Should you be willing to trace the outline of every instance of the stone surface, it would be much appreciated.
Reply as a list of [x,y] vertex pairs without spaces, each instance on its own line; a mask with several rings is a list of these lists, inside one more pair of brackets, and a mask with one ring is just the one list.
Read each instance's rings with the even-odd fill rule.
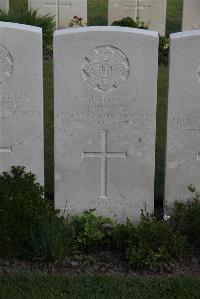
[[200,1],[198,0],[184,0],[183,5],[183,10],[182,27],[182,31],[197,29],[200,29]]
[[55,33],[54,37],[55,119],[55,205],[65,213],[73,214],[89,209],[96,209],[97,213],[110,216],[120,221],[125,221],[127,217],[137,219],[146,201],[148,211],[152,212],[154,199],[154,171],[156,115],[157,65],[158,33],[149,31],[107,26],[108,27],[94,27],[60,30]]
[[5,9],[8,10],[9,8],[9,0],[0,0],[0,7],[1,9]]
[[35,9],[38,9],[39,13],[43,15],[47,14],[54,15],[57,26],[57,28],[63,27],[64,28],[68,27],[69,24],[75,15],[76,16],[83,18],[83,24],[88,22],[87,21],[87,0],[28,0],[29,2],[29,6],[30,6]]
[[11,166],[18,165],[25,166],[28,171],[31,171],[37,175],[38,180],[42,183],[44,182],[43,139],[43,103],[42,50],[42,33],[40,28],[24,25],[0,22],[0,114],[0,172],[5,171],[9,171]]
[[195,30],[171,35],[170,65],[169,84],[168,113],[168,126],[167,141],[166,164],[166,173],[165,192],[166,208],[172,206],[175,200],[185,200],[191,196],[191,194],[186,187],[190,184],[193,184],[200,189],[200,120],[199,116],[200,108],[200,103],[199,99],[200,91],[200,62],[199,58],[200,48],[200,31]]
[[166,0],[108,0],[108,24],[112,24],[113,21],[121,19],[125,17],[132,17],[135,21],[138,17],[142,21],[147,25],[149,29],[157,31],[162,35],[165,35],[166,13]]

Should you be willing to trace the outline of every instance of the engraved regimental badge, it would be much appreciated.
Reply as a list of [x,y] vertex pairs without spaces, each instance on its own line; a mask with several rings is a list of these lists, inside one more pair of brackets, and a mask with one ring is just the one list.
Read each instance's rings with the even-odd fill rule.
[[122,51],[115,47],[107,45],[101,46],[96,48],[89,53],[87,57],[86,56],[82,65],[82,70],[84,78],[90,86],[97,90],[102,91],[111,91],[115,89],[121,85],[127,80],[129,73],[130,68],[129,66],[129,62],[126,56]]
[[0,46],[0,84],[3,84],[11,75],[13,71],[13,61],[11,56],[7,49],[1,45]]

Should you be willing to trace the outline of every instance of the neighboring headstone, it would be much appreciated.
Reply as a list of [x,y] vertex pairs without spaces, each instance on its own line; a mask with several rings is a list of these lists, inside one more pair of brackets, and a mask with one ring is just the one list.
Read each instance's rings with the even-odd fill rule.
[[105,26],[107,27],[93,27],[62,30],[56,31],[54,38],[55,120],[55,206],[63,212],[73,214],[89,209],[96,209],[97,213],[106,215],[125,222],[127,217],[137,220],[146,201],[148,211],[152,212],[154,205],[154,181],[156,114],[157,80],[158,34],[150,31],[119,27]]
[[197,29],[200,29],[200,1],[198,0],[184,0],[183,5],[183,10],[182,27],[182,31]]
[[0,0],[0,9],[4,9],[8,10],[9,8],[9,0]]
[[166,0],[108,0],[108,22],[110,25],[114,21],[119,20],[126,17],[130,17],[135,20],[139,19],[139,20],[144,22],[144,24],[148,26],[149,29],[157,31],[162,35],[165,35],[166,15]]
[[200,111],[200,61],[199,57],[200,49],[200,31],[189,31],[171,35],[170,64],[169,82],[168,115],[167,145],[166,158],[166,171],[165,194],[166,208],[172,206],[175,200],[185,200],[192,196],[188,189],[188,185],[193,184],[200,189],[200,119],[199,115]]
[[87,22],[87,0],[28,0],[29,2],[29,6],[35,9],[38,9],[39,14],[43,15],[48,14],[55,16],[55,20],[56,22],[57,28],[63,27],[64,28],[68,27],[70,22],[73,18],[75,16],[77,16],[83,18],[83,24]]
[[4,22],[0,22],[0,114],[0,172],[5,171],[9,171],[11,166],[21,165],[26,167],[27,171],[31,171],[36,174],[40,183],[44,184],[44,170],[43,147],[43,92],[42,59],[42,32],[40,28],[31,26],[10,23]]

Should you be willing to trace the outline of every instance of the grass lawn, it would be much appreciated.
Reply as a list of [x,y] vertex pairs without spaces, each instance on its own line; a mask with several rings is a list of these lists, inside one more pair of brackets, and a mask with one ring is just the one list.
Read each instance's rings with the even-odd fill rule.
[[107,25],[108,6],[108,1],[106,0],[88,0],[88,24],[89,26],[102,25]]
[[[166,128],[167,85],[168,72],[168,68],[164,66],[159,66],[158,87],[158,97],[157,120],[156,154],[156,165],[155,188],[155,195],[156,205],[162,203],[162,199],[164,182],[164,162],[165,150]],[[45,185],[47,194],[53,198],[54,190],[54,178],[53,151],[53,72],[52,61],[44,61],[44,103],[45,117],[44,121],[45,125]],[[88,0],[88,25],[105,25],[107,18],[107,0]],[[179,31],[181,28],[182,4],[183,0],[168,0],[167,5],[167,33]],[[12,8],[18,9],[27,5],[27,0],[10,0],[10,4]]]
[[166,33],[168,34],[181,31],[182,19],[183,0],[167,0],[167,9],[166,28]]
[[23,9],[27,9],[28,5],[28,0],[9,0],[10,2],[9,1],[10,5],[10,8],[16,11],[19,11]]
[[60,276],[54,277],[45,275],[43,276],[0,276],[0,299],[54,299],[58,298],[73,299],[77,298],[86,299],[130,299],[134,298],[141,299],[200,299],[200,279],[192,278],[144,278],[124,279],[108,277],[87,276],[69,277]]

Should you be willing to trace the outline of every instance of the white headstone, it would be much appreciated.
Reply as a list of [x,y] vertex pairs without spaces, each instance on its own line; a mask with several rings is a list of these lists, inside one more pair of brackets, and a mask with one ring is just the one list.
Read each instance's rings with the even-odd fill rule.
[[183,5],[183,10],[182,27],[182,31],[197,29],[200,29],[200,1],[198,0],[184,0]]
[[154,171],[156,114],[158,35],[156,32],[118,27],[106,26],[108,27],[93,27],[62,30],[57,31],[54,36],[55,122],[55,202],[56,208],[71,214],[94,208],[98,214],[103,214],[114,218],[120,221],[125,221],[127,217],[137,220],[146,201],[148,211],[152,212],[154,204]]
[[188,189],[188,185],[193,184],[198,188],[200,188],[200,119],[199,115],[200,111],[200,61],[199,57],[200,49],[200,31],[188,31],[183,33],[171,34],[170,64],[169,85],[168,112],[168,124],[167,141],[166,164],[165,201],[167,206],[172,206],[175,200],[185,200],[192,196]]
[[43,15],[48,14],[55,16],[55,20],[56,22],[57,28],[63,27],[64,28],[68,27],[69,24],[75,15],[76,16],[83,18],[83,23],[87,23],[87,0],[28,0],[29,2],[29,6],[33,8],[34,9],[38,9],[39,14]]
[[157,31],[162,35],[165,35],[166,15],[166,0],[108,0],[108,23],[111,24],[115,21],[126,17],[130,17],[135,20],[139,19],[139,20],[144,22],[144,24],[148,26],[149,29]]
[[9,8],[9,0],[0,0],[0,9],[4,9],[8,10]]
[[5,171],[9,171],[11,166],[21,165],[26,167],[27,171],[31,171],[36,174],[40,183],[44,184],[43,137],[43,92],[42,59],[42,32],[40,28],[31,26],[10,23],[4,22],[0,22],[0,114],[0,172]]

